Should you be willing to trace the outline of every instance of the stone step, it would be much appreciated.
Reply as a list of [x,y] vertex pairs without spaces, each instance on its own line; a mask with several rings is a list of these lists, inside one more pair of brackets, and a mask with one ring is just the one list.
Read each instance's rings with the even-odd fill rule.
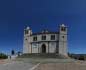
[[39,53],[41,54],[35,53],[31,53],[33,54],[24,54],[18,57],[19,58],[34,58],[32,57],[37,58],[58,58],[62,59],[65,58],[63,59],[68,58],[62,55],[51,53],[45,53],[47,54],[43,53]]

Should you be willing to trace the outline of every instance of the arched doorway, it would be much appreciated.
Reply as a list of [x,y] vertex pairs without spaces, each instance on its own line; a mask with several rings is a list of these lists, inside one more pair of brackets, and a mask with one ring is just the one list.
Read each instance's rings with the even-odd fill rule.
[[42,46],[42,53],[46,53],[46,45],[44,43]]

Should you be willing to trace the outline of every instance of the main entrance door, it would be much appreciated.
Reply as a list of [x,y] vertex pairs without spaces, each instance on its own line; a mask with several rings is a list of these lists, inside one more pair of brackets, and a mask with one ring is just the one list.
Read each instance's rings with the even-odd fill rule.
[[44,43],[42,46],[42,53],[46,53],[46,45]]

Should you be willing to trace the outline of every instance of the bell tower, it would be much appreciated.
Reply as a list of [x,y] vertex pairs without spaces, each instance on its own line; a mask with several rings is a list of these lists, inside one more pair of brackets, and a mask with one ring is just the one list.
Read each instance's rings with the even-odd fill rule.
[[67,50],[67,25],[66,27],[63,23],[61,26],[60,24],[59,33],[59,54],[67,56],[68,51]]
[[30,40],[31,42],[30,35],[32,35],[32,29],[31,31],[30,27],[26,27],[24,30],[24,34],[23,45],[23,54],[27,53],[31,53],[31,47]]

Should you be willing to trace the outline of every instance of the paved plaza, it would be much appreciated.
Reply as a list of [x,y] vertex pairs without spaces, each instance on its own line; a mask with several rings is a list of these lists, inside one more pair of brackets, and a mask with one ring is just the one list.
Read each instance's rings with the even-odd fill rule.
[[10,62],[1,61],[0,68],[0,70],[33,70],[34,66],[36,66],[36,64],[29,63],[25,63],[21,61],[8,61]]
[[35,58],[29,59],[30,58],[26,59],[24,57],[24,59],[10,60],[0,60],[0,70],[86,70],[86,61],[82,61],[67,59],[49,59],[51,58],[45,59],[35,59],[37,58],[33,59]]

